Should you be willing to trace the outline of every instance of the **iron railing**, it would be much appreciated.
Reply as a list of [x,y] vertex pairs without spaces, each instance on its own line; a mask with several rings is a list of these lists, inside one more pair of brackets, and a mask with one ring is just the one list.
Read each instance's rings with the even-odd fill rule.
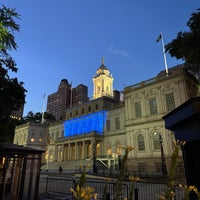
[[[75,189],[76,185],[79,183],[80,179],[78,178],[53,177],[47,176],[48,177],[41,178],[40,181],[39,191],[40,195],[38,199],[48,199],[51,195],[51,199],[73,199],[73,195],[70,191],[71,188]],[[135,182],[134,186],[135,192],[133,200],[157,200],[165,192],[167,188],[166,184],[162,183],[158,183],[139,181],[141,182]],[[109,180],[97,178],[87,178],[86,181],[85,186],[94,188],[94,192],[98,194],[97,199],[100,200],[104,199],[109,200],[116,200],[116,191],[118,182],[117,179],[113,179]],[[129,196],[131,186],[131,182],[127,181],[123,181],[121,199],[125,198],[130,199]],[[180,187],[176,186],[174,189],[175,195],[175,200],[184,199],[184,191]],[[60,196],[58,198],[58,193]],[[52,197],[55,196],[55,198]]]

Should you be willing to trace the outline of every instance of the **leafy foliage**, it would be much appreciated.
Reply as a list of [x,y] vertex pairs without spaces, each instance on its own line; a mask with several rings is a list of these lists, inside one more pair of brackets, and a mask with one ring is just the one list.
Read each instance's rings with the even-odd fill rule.
[[195,72],[199,72],[200,68],[200,8],[196,10],[198,11],[193,13],[192,13],[190,18],[188,22],[187,23],[188,28],[189,26],[189,30],[188,32],[184,32],[180,31],[177,35],[177,38],[173,39],[171,42],[166,45],[166,51],[168,51],[172,57],[176,57],[177,59],[181,59],[185,61],[187,67],[193,71]]
[[[27,117],[26,115],[23,119],[23,123],[29,122],[40,123],[42,122],[42,113],[38,112],[37,112],[34,114],[31,110],[29,113],[28,111]],[[45,112],[44,115],[45,122],[51,122],[55,121],[55,118],[51,113]]]
[[[14,33],[19,31],[19,25],[15,21],[15,19],[19,19],[19,16],[15,9],[6,8],[4,5],[0,10],[0,129],[1,137],[0,142],[11,142],[12,140],[7,141],[7,138],[12,138],[12,133],[13,135],[15,123],[13,121],[10,117],[12,111],[19,110],[21,106],[25,104],[25,93],[26,91],[23,86],[23,82],[18,82],[16,77],[12,78],[8,75],[10,71],[16,73],[18,69],[15,61],[10,54],[11,51],[17,49],[17,45],[15,41]],[[13,128],[10,129],[12,126],[10,126],[13,122]]]

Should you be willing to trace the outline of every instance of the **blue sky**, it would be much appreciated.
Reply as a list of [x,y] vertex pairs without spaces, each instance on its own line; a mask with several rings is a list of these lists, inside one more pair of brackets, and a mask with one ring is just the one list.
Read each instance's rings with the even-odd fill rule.
[[[17,74],[12,76],[17,76],[19,80],[25,82],[24,87],[27,89],[24,116],[30,111],[37,112],[42,112],[43,104],[43,97],[46,93],[45,106],[46,108],[47,96],[52,93],[56,92],[61,79],[66,78],[75,87],[79,84],[84,84],[88,86],[89,96],[92,99],[93,86],[92,79],[96,71],[101,64],[102,56],[104,56],[105,64],[113,75],[114,79],[114,88],[121,91],[125,87],[151,78],[157,75],[160,71],[165,69],[161,43],[156,43],[156,39],[162,31],[165,44],[172,41],[177,35],[179,31],[188,30],[186,24],[192,12],[195,12],[200,6],[199,0],[169,0],[167,1],[157,0],[64,0],[1,0],[1,4],[13,8],[21,15],[21,19],[17,21],[20,25],[20,33],[15,34],[18,47],[17,52],[11,52],[17,63],[19,69]],[[183,62],[172,58],[167,53],[168,68]]]

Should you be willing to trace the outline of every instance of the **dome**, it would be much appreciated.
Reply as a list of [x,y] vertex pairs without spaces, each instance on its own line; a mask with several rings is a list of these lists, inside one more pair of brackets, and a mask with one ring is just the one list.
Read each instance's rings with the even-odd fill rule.
[[111,75],[108,69],[104,64],[104,58],[102,58],[102,63],[100,67],[98,69],[94,77],[97,77],[101,75],[106,75],[111,77]]

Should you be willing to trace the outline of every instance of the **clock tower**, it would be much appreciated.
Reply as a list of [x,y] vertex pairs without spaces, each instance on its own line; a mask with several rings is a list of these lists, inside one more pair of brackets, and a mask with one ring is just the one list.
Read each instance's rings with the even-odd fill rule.
[[110,72],[104,64],[104,58],[102,58],[102,63],[100,67],[98,69],[96,73],[93,78],[93,99],[99,98],[103,96],[113,97],[113,78]]

